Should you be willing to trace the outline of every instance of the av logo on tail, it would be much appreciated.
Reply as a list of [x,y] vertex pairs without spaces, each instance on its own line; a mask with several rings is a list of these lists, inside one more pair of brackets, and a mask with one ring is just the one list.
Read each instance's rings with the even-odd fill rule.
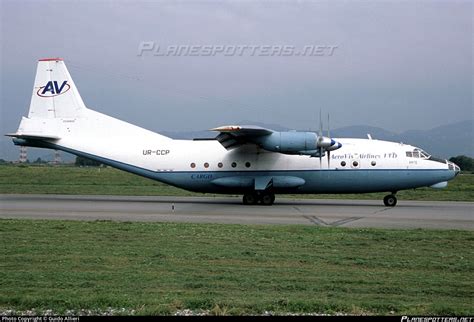
[[67,84],[67,79],[65,82],[64,80],[60,86],[57,81],[50,81],[44,86],[39,88],[37,92],[37,95],[43,97],[53,97],[58,95],[63,94],[69,90],[71,85]]

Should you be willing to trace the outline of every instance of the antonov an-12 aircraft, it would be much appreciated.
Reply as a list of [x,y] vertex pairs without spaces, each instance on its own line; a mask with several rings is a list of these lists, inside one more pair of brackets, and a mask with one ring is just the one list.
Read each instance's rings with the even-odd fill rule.
[[388,192],[383,202],[388,208],[397,204],[396,191],[421,187],[442,188],[459,173],[460,167],[446,160],[435,158],[419,148],[410,145],[372,139],[361,139],[347,138],[333,139],[320,133],[291,131],[279,132],[257,126],[245,125],[220,126],[211,130],[218,133],[214,139],[175,140],[95,111],[86,107],[62,59],[58,58],[39,59],[28,117],[23,117],[16,133],[6,134],[12,137],[15,144],[19,145],[60,150],[97,161],[116,168],[191,191],[211,193],[243,194],[243,203],[249,205],[257,204],[273,205],[277,193],[306,194]]

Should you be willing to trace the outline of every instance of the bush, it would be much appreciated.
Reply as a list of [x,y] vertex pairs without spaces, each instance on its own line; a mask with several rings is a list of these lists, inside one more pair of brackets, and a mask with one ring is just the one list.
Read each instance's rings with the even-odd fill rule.
[[453,162],[459,166],[463,171],[474,171],[474,159],[466,156],[464,155],[459,155],[461,156],[452,157],[448,160],[452,162]]

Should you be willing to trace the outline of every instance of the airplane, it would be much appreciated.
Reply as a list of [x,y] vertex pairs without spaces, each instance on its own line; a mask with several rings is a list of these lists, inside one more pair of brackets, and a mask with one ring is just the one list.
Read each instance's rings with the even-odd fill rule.
[[253,125],[230,125],[217,127],[210,130],[217,132],[213,139],[176,140],[95,111],[86,107],[73,80],[70,75],[62,58],[46,58],[38,61],[36,74],[28,116],[22,118],[17,132],[5,135],[12,137],[15,145],[61,150],[79,156],[98,161],[109,166],[194,192],[232,194],[242,194],[244,205],[274,205],[275,194],[326,194],[388,192],[383,201],[385,206],[393,207],[397,204],[396,191],[425,187],[442,188],[461,171],[453,162],[433,157],[418,147],[406,144],[372,139],[369,134],[368,139],[352,138],[333,138],[323,135],[321,126],[319,132],[277,131]]

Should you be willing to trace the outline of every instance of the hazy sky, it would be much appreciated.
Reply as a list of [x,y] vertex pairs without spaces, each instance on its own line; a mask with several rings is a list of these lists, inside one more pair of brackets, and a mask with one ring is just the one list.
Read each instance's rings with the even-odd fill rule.
[[[296,129],[317,129],[320,109],[331,114],[331,128],[362,124],[381,127],[398,132],[410,129],[428,129],[441,125],[474,118],[473,95],[473,3],[469,1],[280,1],[276,2],[152,1],[1,1],[1,129],[3,133],[15,131],[22,115],[27,115],[38,57],[63,57],[86,105],[99,111],[155,131],[166,130],[200,130],[245,120],[279,124]],[[150,52],[138,56],[139,47],[142,42],[152,42],[164,51],[175,46],[226,46],[287,47],[297,51],[309,46],[324,46],[333,48],[331,55],[325,50],[322,55],[266,55],[260,50],[253,55],[247,52],[241,55],[197,55],[155,56]],[[1,137],[0,158],[10,150],[10,139]]]

